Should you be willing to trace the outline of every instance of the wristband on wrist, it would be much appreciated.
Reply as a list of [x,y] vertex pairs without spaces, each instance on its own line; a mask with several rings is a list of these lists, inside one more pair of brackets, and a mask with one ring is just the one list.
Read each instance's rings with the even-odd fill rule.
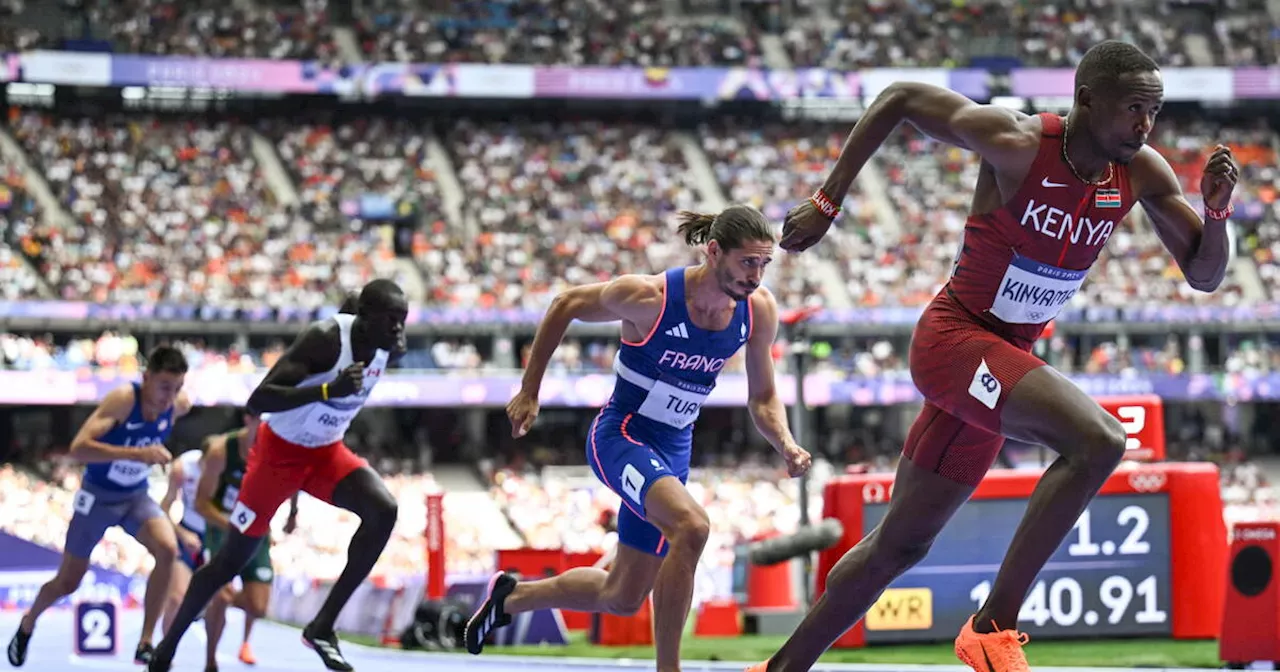
[[1206,204],[1205,207],[1205,215],[1207,219],[1220,220],[1226,220],[1233,214],[1234,210],[1233,204],[1229,203],[1226,208],[1219,210],[1211,208]]
[[329,401],[328,383],[323,383],[321,387],[322,399],[324,401]]
[[814,194],[810,196],[809,201],[821,212],[830,219],[834,219],[840,213],[841,208],[834,203],[821,189],[816,189]]

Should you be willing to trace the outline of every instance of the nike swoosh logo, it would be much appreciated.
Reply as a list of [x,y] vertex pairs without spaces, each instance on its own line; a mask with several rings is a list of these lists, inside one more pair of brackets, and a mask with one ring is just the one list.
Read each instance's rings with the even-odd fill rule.
[[984,655],[985,661],[988,667],[991,672],[996,672],[995,668],[986,650],[984,645],[980,643],[980,647]]
[[1042,179],[1041,185],[1046,188],[1063,187],[1068,186],[1064,183],[1057,183],[1051,182],[1047,177]]
[[137,429],[143,427],[145,423],[126,423],[126,429],[132,430]]

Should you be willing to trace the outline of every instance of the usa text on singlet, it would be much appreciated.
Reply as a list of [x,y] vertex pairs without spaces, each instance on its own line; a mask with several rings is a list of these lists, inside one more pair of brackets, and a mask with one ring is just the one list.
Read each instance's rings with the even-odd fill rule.
[[[115,426],[98,440],[104,444],[128,448],[142,448],[154,445],[163,445],[172,431],[174,408],[165,409],[155,420],[148,420],[143,416],[141,384],[133,383],[135,402],[127,419]],[[138,461],[118,459],[110,462],[86,464],[83,481],[105,489],[116,491],[141,490],[147,488],[147,480],[152,471],[151,465]]]
[[[320,447],[342,440],[354,418],[366,402],[372,390],[384,374],[389,352],[378,348],[371,362],[365,366],[362,389],[352,395],[320,401],[287,411],[272,413],[265,421],[276,435],[292,443],[305,447]],[[337,361],[329,371],[308,377],[300,383],[299,388],[335,382],[339,373],[354,362],[351,341],[351,328],[356,316],[346,314],[337,314],[331,318],[339,326],[341,350]]]

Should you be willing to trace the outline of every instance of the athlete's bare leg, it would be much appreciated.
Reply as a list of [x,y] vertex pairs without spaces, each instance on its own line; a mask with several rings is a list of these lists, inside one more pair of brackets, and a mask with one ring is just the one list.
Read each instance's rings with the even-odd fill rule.
[[1125,450],[1126,434],[1119,421],[1064,376],[1050,367],[1042,366],[1027,373],[1011,392],[1002,411],[1002,429],[1007,436],[1029,442],[1045,445],[1056,451],[1060,456],[1042,476],[1031,496],[1024,516],[1012,540],[989,597],[974,619],[974,629],[981,633],[994,631],[993,623],[1001,630],[1016,629],[1017,614],[1035,578],[1121,460]]
[[249,642],[253,626],[259,618],[265,617],[270,598],[271,584],[259,581],[251,581],[245,583],[243,590],[235,596],[234,605],[242,610],[245,616],[244,633],[239,655],[240,660],[246,664],[256,664]]
[[634,614],[643,604],[646,596],[653,590],[655,645],[658,672],[679,671],[680,643],[692,600],[695,570],[709,534],[709,518],[677,478],[667,477],[654,482],[644,497],[647,519],[663,532],[671,546],[665,559],[621,544],[613,568],[609,571],[592,568],[575,568],[550,579],[519,583],[504,602],[503,611],[508,614],[545,608],[557,608],[624,615]]
[[662,531],[671,547],[655,581],[653,596],[656,661],[658,672],[676,671],[680,669],[680,644],[692,601],[696,569],[709,536],[710,524],[708,515],[702,507],[696,503],[683,485],[676,478],[663,478],[651,486],[645,498],[646,513],[650,521]]
[[861,618],[892,581],[924,558],[937,535],[975,489],[947,479],[904,458],[899,462],[891,501],[880,524],[839,560],[827,576],[826,590],[813,606],[797,629],[768,663],[768,672],[807,672],[830,646]]
[[163,611],[162,624],[162,635],[170,630],[179,607],[188,588],[193,571],[179,559],[174,564],[170,581],[170,586]]
[[344,477],[333,490],[332,499],[334,504],[357,515],[361,522],[350,543],[347,563],[316,616],[306,628],[306,632],[320,636],[331,635],[338,615],[354,591],[369,575],[391,536],[397,517],[397,504],[378,475],[370,467],[365,466]]
[[58,571],[50,581],[42,585],[31,608],[20,621],[18,629],[9,643],[7,649],[7,658],[12,666],[19,667],[25,663],[30,638],[33,632],[34,626],[39,616],[59,599],[75,591],[87,570],[89,562],[87,558],[80,558],[64,553]]
[[59,567],[54,577],[40,587],[31,607],[21,619],[19,627],[21,631],[30,634],[40,615],[60,599],[74,592],[79,586],[89,566],[89,559],[76,557],[64,553]]
[[234,597],[234,592],[229,584],[217,592],[206,608],[204,621],[207,638],[206,649],[206,672],[217,669],[217,650],[225,627],[227,610]]
[[178,644],[191,624],[217,593],[248,565],[256,553],[259,545],[264,542],[263,537],[248,537],[232,526],[224,544],[212,558],[193,575],[187,592],[174,618],[173,624],[156,647],[149,669],[155,672],[168,672]]
[[151,643],[155,627],[164,609],[168,596],[172,572],[177,560],[178,546],[175,532],[172,524],[167,518],[157,517],[146,521],[137,532],[136,538],[151,554],[156,561],[148,580],[144,600],[143,628],[140,638],[140,645]]
[[519,582],[504,604],[503,611],[510,614],[553,608],[628,616],[635,613],[640,609],[653,586],[664,559],[620,543],[614,563],[608,571],[591,567],[577,567],[547,579]]

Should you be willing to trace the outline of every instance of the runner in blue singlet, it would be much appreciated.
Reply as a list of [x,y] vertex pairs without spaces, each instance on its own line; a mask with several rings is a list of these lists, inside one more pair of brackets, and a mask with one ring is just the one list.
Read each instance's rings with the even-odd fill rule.
[[20,666],[25,662],[30,637],[39,616],[61,598],[77,590],[88,568],[90,555],[109,527],[120,526],[147,548],[157,561],[148,581],[145,597],[143,629],[134,659],[143,665],[150,661],[152,632],[161,614],[177,554],[177,543],[174,527],[148,491],[148,479],[154,465],[168,464],[172,458],[165,445],[175,421],[190,411],[191,403],[181,391],[188,365],[180,350],[160,345],[149,354],[142,382],[125,385],[110,392],[85,422],[71,445],[70,456],[86,464],[81,486],[73,500],[74,513],[69,526],[62,562],[54,578],[43,585],[6,651],[11,665]]
[[772,227],[757,209],[737,204],[716,216],[682,212],[680,231],[690,245],[705,245],[705,263],[650,276],[626,275],[609,282],[573,288],[557,296],[538,329],[521,391],[507,407],[515,438],[525,435],[537,417],[540,382],[553,352],[573,319],[589,322],[621,321],[621,348],[614,367],[618,377],[612,398],[595,419],[586,446],[586,460],[601,481],[623,499],[618,524],[619,548],[611,570],[576,568],[548,580],[521,582],[504,572],[493,576],[486,599],[467,623],[465,643],[472,654],[479,654],[490,631],[509,623],[513,614],[552,607],[617,614],[634,614],[653,589],[656,655],[658,672],[679,670],[679,643],[692,598],[695,569],[710,530],[707,514],[683,487],[689,471],[693,426],[726,361],[745,345],[749,392],[748,407],[759,431],[783,456],[793,477],[807,471],[811,457],[791,437],[782,403],[776,395],[771,348],[778,329],[777,305],[771,293],[759,286],[776,241]]

